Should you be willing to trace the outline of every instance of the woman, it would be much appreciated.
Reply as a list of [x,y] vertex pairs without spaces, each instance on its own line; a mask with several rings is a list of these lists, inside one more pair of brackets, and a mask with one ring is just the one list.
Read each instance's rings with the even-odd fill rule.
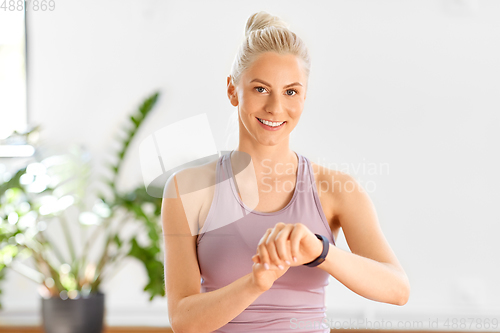
[[[289,135],[298,124],[306,97],[310,62],[307,50],[302,41],[280,19],[265,12],[259,12],[249,17],[245,29],[246,39],[238,53],[227,81],[227,94],[232,105],[238,108],[239,128],[239,148],[222,156],[215,162],[176,173],[167,182],[162,208],[162,217],[166,251],[166,288],[171,326],[175,332],[329,332],[325,309],[325,288],[331,275],[356,293],[372,300],[399,305],[407,303],[410,288],[407,276],[383,235],[372,202],[366,193],[350,175],[319,166],[289,148]],[[341,226],[352,253],[337,248],[334,244]],[[188,201],[185,189],[200,183],[208,184]],[[196,214],[198,226],[188,222]]]

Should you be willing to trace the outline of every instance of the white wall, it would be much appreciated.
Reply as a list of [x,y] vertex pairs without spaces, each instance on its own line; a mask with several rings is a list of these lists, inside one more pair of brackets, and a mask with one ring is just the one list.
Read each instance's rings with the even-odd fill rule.
[[[252,13],[262,9],[284,18],[309,46],[313,62],[306,107],[292,140],[292,148],[318,163],[350,164],[348,171],[364,184],[376,185],[370,195],[375,205],[383,231],[411,280],[411,298],[403,308],[379,303],[360,297],[332,278],[327,297],[329,316],[337,318],[422,320],[426,329],[429,319],[440,318],[440,326],[446,318],[490,316],[500,313],[500,270],[498,266],[499,199],[500,85],[500,2],[492,0],[348,1],[209,1],[67,0],[57,2],[55,12],[33,13],[29,19],[29,97],[32,121],[44,125],[44,140],[55,149],[63,149],[71,143],[82,143],[91,150],[97,173],[113,145],[113,138],[126,117],[145,96],[157,89],[163,91],[160,102],[132,148],[119,187],[126,188],[142,183],[137,143],[155,130],[190,116],[207,112],[218,149],[224,151],[226,122],[233,109],[225,95],[226,78],[236,50],[242,40],[245,20]],[[150,302],[141,290],[146,276],[136,263],[130,262],[116,278],[105,285],[109,324],[167,325],[167,299]],[[4,287],[2,322],[38,322],[39,301],[35,285],[11,272]],[[370,165],[389,164],[389,172],[379,171],[375,176],[361,171]],[[338,246],[347,249],[342,233]]]

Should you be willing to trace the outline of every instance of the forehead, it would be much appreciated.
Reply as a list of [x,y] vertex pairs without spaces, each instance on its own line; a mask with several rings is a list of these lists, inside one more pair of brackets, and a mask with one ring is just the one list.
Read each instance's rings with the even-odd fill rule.
[[298,81],[304,84],[305,79],[304,74],[304,68],[301,60],[296,56],[292,54],[280,54],[273,52],[266,52],[259,55],[254,61],[248,69],[242,75],[244,83],[249,83],[253,78],[258,78],[268,81],[266,82],[274,81],[278,82],[287,81],[284,83],[288,83]]

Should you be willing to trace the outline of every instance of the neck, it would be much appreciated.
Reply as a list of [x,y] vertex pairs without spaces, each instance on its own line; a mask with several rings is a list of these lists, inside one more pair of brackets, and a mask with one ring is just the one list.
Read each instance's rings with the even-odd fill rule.
[[247,164],[252,161],[257,176],[274,176],[272,177],[290,175],[296,172],[298,165],[298,156],[288,146],[282,147],[278,145],[274,146],[260,146],[257,148],[240,145],[234,151],[239,153],[232,153],[232,159],[236,159],[235,163]]

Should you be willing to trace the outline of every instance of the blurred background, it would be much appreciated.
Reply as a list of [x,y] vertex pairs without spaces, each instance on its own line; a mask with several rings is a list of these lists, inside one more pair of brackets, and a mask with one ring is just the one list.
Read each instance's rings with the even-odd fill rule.
[[[500,161],[500,0],[345,1],[202,1],[118,0],[98,1],[54,0],[35,11],[33,1],[26,4],[27,12],[2,6],[0,13],[0,139],[6,139],[0,148],[0,181],[7,182],[19,168],[34,160],[28,144],[6,140],[14,132],[41,125],[36,141],[46,156],[78,150],[91,167],[83,196],[88,211],[97,198],[98,181],[120,145],[116,137],[144,101],[157,91],[160,95],[122,159],[119,176],[113,179],[115,188],[122,193],[143,187],[138,144],[154,131],[187,118],[206,113],[218,151],[237,147],[236,111],[226,97],[226,78],[237,50],[244,37],[244,24],[250,15],[262,9],[285,20],[309,47],[312,62],[307,101],[299,124],[292,135],[291,148],[319,164],[350,173],[365,187],[374,203],[383,232],[411,281],[411,297],[403,307],[375,302],[359,296],[331,277],[326,299],[328,318],[379,322],[403,323],[407,329],[487,330],[486,320],[500,319],[500,247],[499,243]],[[142,290],[154,277],[134,255],[122,259],[117,273],[100,285],[106,297],[105,322],[111,326],[169,326],[167,298]],[[41,290],[38,283],[12,269],[5,269],[1,298],[0,325],[40,325]],[[63,229],[46,227],[54,243],[69,256]],[[123,239],[155,229],[132,227],[120,235]],[[148,217],[159,225],[153,202]],[[341,231],[336,245],[349,249]],[[76,213],[68,210],[67,219],[80,219]],[[467,327],[451,326],[466,320]],[[15,225],[7,216],[1,223]],[[469,326],[472,320],[481,324]]]

